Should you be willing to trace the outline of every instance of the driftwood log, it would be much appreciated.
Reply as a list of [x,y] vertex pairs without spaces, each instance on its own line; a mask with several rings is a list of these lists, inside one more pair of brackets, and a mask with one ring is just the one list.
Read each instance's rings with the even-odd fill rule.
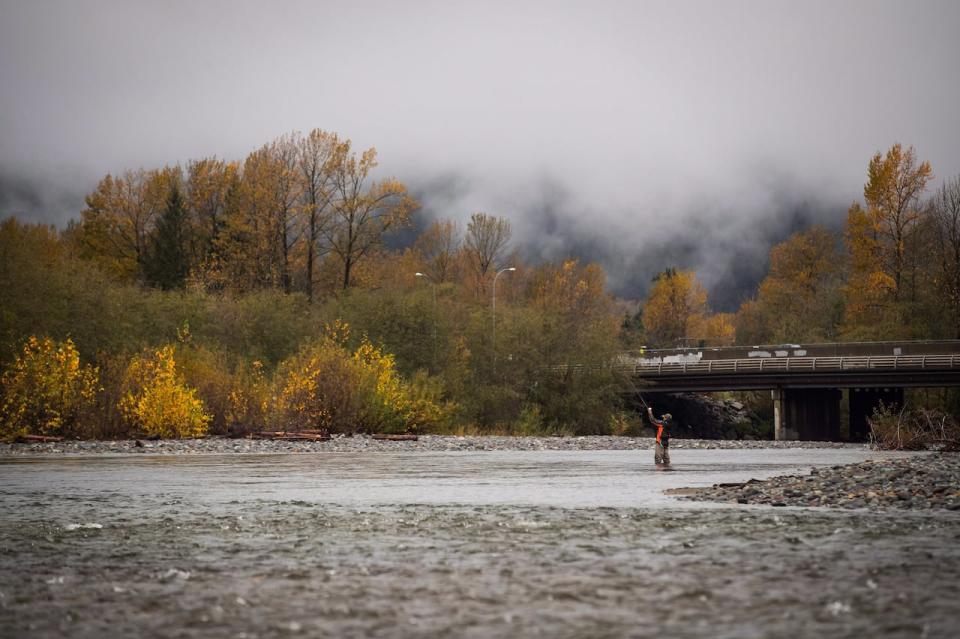
[[250,434],[251,438],[256,439],[264,439],[293,441],[328,441],[331,439],[329,433],[319,430],[303,430],[301,431],[258,431]]
[[61,442],[64,438],[61,436],[51,436],[43,435],[25,434],[16,438],[16,441],[24,443],[35,442],[45,443],[46,442]]

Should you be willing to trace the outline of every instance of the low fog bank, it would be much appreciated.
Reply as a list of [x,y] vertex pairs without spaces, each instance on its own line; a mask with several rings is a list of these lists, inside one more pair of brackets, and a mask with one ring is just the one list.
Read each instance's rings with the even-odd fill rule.
[[510,219],[513,229],[513,243],[524,259],[532,263],[562,260],[571,257],[601,264],[607,272],[609,289],[617,296],[631,301],[644,299],[655,275],[667,268],[694,269],[707,288],[711,307],[717,311],[735,311],[742,301],[751,296],[767,271],[769,250],[795,232],[814,224],[840,229],[850,202],[857,196],[858,184],[848,193],[834,189],[828,194],[813,188],[802,188],[786,180],[761,182],[744,198],[728,200],[694,196],[681,203],[662,196],[662,201],[638,197],[634,206],[615,205],[599,206],[586,202],[554,179],[544,178],[524,188],[484,191],[466,177],[450,174],[411,184],[422,206],[418,226],[424,229],[431,219],[454,218],[465,228],[471,212],[482,211]]
[[97,177],[85,180],[78,175],[66,180],[61,176],[43,176],[0,166],[0,219],[15,217],[25,222],[49,224],[62,228],[72,219],[77,219],[84,205],[84,196],[94,189]]

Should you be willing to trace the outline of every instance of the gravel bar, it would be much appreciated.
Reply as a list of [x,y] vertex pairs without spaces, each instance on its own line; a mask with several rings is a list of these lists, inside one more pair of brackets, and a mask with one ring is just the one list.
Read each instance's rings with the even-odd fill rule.
[[[0,456],[59,454],[81,455],[152,454],[184,455],[246,453],[376,452],[420,451],[424,452],[566,450],[651,450],[654,442],[653,437],[622,437],[600,436],[564,437],[463,436],[423,435],[416,441],[381,441],[368,436],[335,436],[329,441],[299,441],[236,439],[213,437],[201,439],[170,440],[67,441],[47,443],[0,443]],[[670,449],[753,449],[774,448],[785,449],[852,448],[863,449],[867,445],[826,442],[672,439]]]
[[827,507],[870,510],[891,509],[925,510],[934,509],[960,510],[960,454],[943,452],[893,459],[870,460],[860,463],[823,469],[813,469],[809,475],[776,477],[766,481],[751,480],[742,484],[722,485],[699,489],[683,489],[683,497],[695,500],[776,506]]

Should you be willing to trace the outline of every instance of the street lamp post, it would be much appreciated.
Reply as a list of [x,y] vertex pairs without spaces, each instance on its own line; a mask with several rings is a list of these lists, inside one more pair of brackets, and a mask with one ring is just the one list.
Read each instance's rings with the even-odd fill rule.
[[496,348],[496,286],[498,277],[506,272],[516,271],[516,267],[507,267],[497,272],[494,278],[492,288],[492,330],[493,360],[493,370],[495,374],[496,368],[497,355]]
[[436,368],[437,340],[437,325],[438,321],[437,306],[437,283],[428,275],[417,271],[414,276],[424,278],[431,283],[433,294],[434,319],[433,324],[433,360],[434,368]]

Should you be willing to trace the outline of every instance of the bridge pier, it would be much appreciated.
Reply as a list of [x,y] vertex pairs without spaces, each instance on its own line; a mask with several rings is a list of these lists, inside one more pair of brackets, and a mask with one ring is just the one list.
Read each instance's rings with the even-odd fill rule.
[[867,420],[872,416],[874,410],[882,403],[886,406],[902,406],[904,399],[904,388],[854,388],[849,391],[850,437],[850,441],[866,441],[869,436],[869,425]]
[[837,441],[840,437],[840,402],[842,394],[838,389],[781,389],[773,390],[775,439],[779,441],[790,440],[817,441]]
[[784,425],[783,402],[783,390],[779,388],[771,390],[771,396],[773,400],[774,416],[774,437],[776,441],[784,441],[789,439],[787,430]]

